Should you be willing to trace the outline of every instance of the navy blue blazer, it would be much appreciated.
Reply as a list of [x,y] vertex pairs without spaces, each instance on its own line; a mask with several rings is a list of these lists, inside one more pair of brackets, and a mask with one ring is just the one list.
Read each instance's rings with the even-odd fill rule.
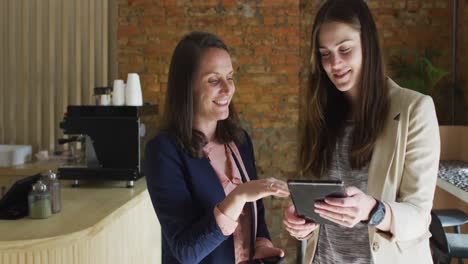
[[[213,212],[215,206],[225,198],[224,190],[216,174],[207,158],[193,158],[166,133],[162,133],[147,143],[145,151],[144,173],[145,173],[149,192],[156,214],[162,227],[163,263],[217,263],[235,263],[233,235],[224,236],[216,222]],[[249,136],[245,132],[245,140],[243,144],[237,146],[250,179],[257,179],[256,169],[252,143]],[[270,238],[264,219],[264,208],[260,199],[257,203],[257,237]]]

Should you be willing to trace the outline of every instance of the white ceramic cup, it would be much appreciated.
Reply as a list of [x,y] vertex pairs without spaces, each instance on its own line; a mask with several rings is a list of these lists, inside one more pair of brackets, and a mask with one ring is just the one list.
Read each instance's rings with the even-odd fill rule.
[[114,80],[113,86],[112,105],[116,106],[120,106],[125,104],[125,85],[123,81],[124,80]]
[[141,86],[139,77],[137,73],[128,73],[127,82],[127,84],[125,90],[125,104],[131,106],[140,106],[143,104]]

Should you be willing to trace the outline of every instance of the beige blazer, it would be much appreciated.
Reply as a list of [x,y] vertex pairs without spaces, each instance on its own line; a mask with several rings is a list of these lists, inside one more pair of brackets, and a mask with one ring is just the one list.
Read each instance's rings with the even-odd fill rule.
[[[432,98],[414,91],[402,88],[390,79],[388,79],[390,102],[390,108],[384,130],[377,140],[369,167],[368,180],[368,194],[387,203],[392,211],[391,233],[385,233],[377,230],[373,227],[369,227],[369,240],[373,259],[375,264],[420,263],[432,263],[429,244],[430,211],[432,206],[438,171],[440,149],[439,128]],[[319,233],[318,229],[308,240],[305,256],[305,263],[311,263],[315,252]]]

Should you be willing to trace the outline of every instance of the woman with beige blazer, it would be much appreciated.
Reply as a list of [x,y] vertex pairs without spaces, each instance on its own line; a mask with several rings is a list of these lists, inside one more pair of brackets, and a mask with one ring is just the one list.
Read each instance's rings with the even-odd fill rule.
[[363,0],[327,0],[320,8],[316,16],[312,31],[311,69],[308,88],[304,92],[300,115],[299,156],[299,170],[305,178],[343,180],[346,186],[346,198],[328,198],[323,202],[316,202],[313,210],[337,225],[318,225],[298,217],[293,206],[286,209],[283,221],[288,232],[297,239],[308,239],[305,263],[432,263],[429,244],[429,225],[431,221],[430,213],[435,189],[440,150],[439,131],[433,102],[430,97],[401,87],[385,76],[376,26],[370,10]]

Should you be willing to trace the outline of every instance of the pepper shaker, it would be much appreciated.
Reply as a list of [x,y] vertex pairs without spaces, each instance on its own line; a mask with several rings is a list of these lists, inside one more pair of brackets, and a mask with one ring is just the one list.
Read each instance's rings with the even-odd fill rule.
[[60,212],[61,208],[61,192],[60,183],[58,179],[57,178],[57,174],[55,173],[51,170],[50,170],[42,177],[44,177],[44,181],[50,193],[51,197],[51,199],[52,213],[56,213]]

